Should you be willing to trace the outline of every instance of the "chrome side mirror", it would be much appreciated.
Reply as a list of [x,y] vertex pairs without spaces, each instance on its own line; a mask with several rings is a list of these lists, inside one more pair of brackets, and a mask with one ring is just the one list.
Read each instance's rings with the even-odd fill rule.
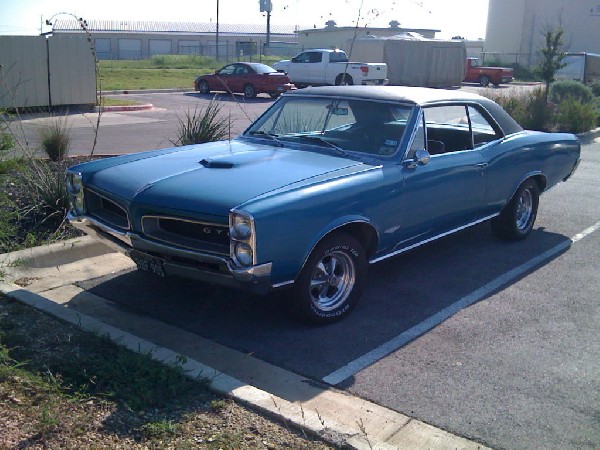
[[429,152],[425,149],[420,149],[415,152],[414,158],[405,161],[405,164],[408,169],[413,169],[420,165],[425,165],[429,163],[431,156]]

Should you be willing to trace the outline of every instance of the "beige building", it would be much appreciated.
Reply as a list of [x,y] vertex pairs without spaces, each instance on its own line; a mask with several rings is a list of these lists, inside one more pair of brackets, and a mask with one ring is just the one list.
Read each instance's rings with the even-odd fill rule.
[[489,4],[485,48],[486,59],[498,59],[506,63],[519,63],[526,66],[536,63],[539,54],[539,50],[544,44],[544,32],[549,29],[555,29],[560,25],[564,31],[565,50],[572,52],[581,52],[600,53],[600,0],[489,0]]
[[370,35],[379,38],[388,37],[409,32],[415,32],[420,34],[426,38],[435,38],[435,34],[441,30],[431,29],[403,28],[397,21],[390,21],[390,27],[385,28],[365,27],[360,28],[347,26],[337,27],[334,21],[328,21],[324,28],[305,29],[297,31],[298,40],[298,44],[301,49],[320,48],[336,48],[341,49],[349,53],[352,40],[356,38],[363,38]]

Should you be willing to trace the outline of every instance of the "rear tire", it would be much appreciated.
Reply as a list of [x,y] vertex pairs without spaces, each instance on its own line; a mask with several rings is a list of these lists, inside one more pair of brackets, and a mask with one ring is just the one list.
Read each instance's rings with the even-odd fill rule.
[[516,241],[525,239],[531,231],[536,219],[539,202],[539,189],[537,184],[534,180],[530,179],[524,182],[519,188],[499,216],[491,220],[492,229],[496,235],[503,239]]
[[349,314],[356,305],[363,291],[367,275],[368,262],[364,250],[359,242],[353,237],[345,233],[339,232],[323,239],[313,250],[294,285],[292,300],[292,305],[295,313],[303,320],[315,324],[328,324],[341,319]]
[[256,94],[256,90],[252,84],[246,84],[243,89],[244,97],[248,99],[252,99],[256,97],[257,93]]
[[483,87],[485,87],[489,86],[490,82],[491,81],[489,76],[485,75],[481,75],[478,80],[480,85]]
[[347,74],[340,74],[336,79],[335,84],[338,85],[354,85],[353,80],[351,76]]

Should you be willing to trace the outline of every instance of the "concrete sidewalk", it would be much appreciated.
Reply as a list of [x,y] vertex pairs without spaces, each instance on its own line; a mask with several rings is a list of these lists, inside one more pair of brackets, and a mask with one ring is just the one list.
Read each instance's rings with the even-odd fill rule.
[[135,267],[130,259],[87,237],[83,237],[46,246],[0,255],[0,267],[5,274],[0,290],[10,297],[87,330],[110,338],[133,351],[151,352],[155,359],[169,363],[175,363],[179,354],[188,358],[183,368],[190,377],[205,377],[209,379],[211,388],[240,402],[321,437],[332,444],[358,449],[425,448],[432,449],[476,449],[485,447],[392,410],[298,375],[151,318],[124,311],[102,298],[82,290],[74,284],[81,280],[93,278]]

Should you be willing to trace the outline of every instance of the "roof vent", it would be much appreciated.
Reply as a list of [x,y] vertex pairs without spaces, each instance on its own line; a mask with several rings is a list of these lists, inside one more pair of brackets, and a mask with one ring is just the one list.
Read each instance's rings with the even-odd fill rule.
[[335,28],[337,24],[336,23],[334,20],[330,20],[325,23],[327,29],[328,28]]
[[392,28],[399,28],[400,24],[400,22],[396,20],[393,20],[389,22],[389,26]]

